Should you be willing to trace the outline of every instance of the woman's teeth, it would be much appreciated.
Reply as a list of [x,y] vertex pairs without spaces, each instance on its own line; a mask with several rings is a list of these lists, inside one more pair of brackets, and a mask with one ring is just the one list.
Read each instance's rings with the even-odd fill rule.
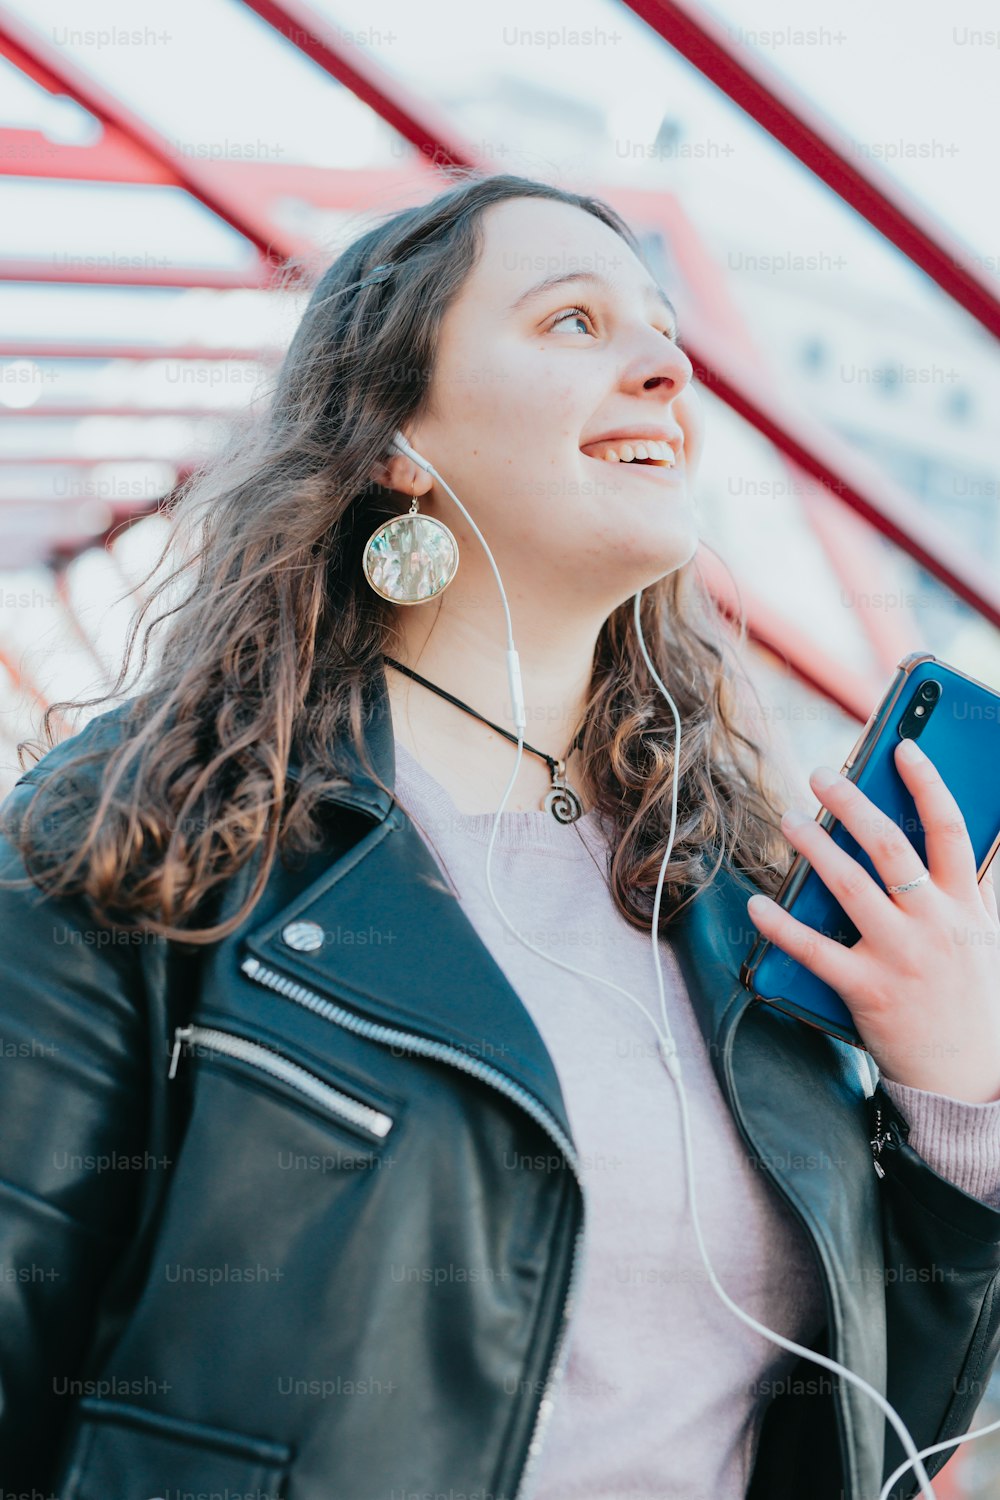
[[652,440],[636,441],[618,441],[615,445],[609,444],[594,445],[594,452],[589,455],[609,462],[632,462],[638,460],[646,460],[656,463],[661,463],[668,467],[675,467],[676,459],[672,449],[667,443]]

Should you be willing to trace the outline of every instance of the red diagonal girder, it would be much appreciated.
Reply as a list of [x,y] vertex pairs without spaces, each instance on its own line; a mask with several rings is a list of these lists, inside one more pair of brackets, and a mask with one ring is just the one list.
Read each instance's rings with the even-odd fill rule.
[[693,347],[690,339],[686,344],[697,378],[766,437],[784,455],[834,493],[842,501],[992,623],[1000,628],[1000,588],[995,571],[955,540],[944,522],[915,510],[913,496],[866,457],[853,453],[841,439],[801,412],[791,413],[752,372],[728,365],[721,349]]
[[261,363],[267,361],[281,361],[284,352],[276,347],[229,348],[195,345],[173,346],[157,346],[152,344],[90,343],[62,343],[28,339],[8,340],[0,339],[0,359],[33,361],[62,360],[100,361],[107,360],[131,360],[143,362],[165,360],[177,363],[209,361]]
[[258,259],[252,268],[236,269],[158,264],[155,258],[124,255],[113,259],[100,253],[68,256],[61,261],[7,260],[0,262],[0,282],[48,283],[133,287],[152,287],[224,290],[267,290],[272,284],[274,270]]
[[235,229],[255,247],[266,265],[274,269],[293,256],[294,245],[285,243],[280,229],[228,203],[218,188],[218,180],[201,171],[198,163],[170,149],[168,142],[157,131],[4,6],[0,5],[0,52],[48,92],[70,95],[104,126],[110,127],[144,151],[148,158],[169,175],[169,180],[186,191]]
[[5,467],[16,468],[24,466],[49,466],[89,468],[123,463],[165,463],[176,469],[195,467],[201,461],[195,458],[180,459],[175,456],[151,455],[148,451],[130,455],[115,454],[100,456],[84,455],[44,454],[18,455],[0,452],[0,471]]
[[847,714],[863,723],[879,697],[880,685],[873,677],[848,667],[758,595],[736,583],[728,568],[712,549],[703,543],[697,551],[695,566],[718,609],[734,623],[745,613],[748,637],[784,662],[798,679],[833,702]]
[[243,0],[246,5],[331,76],[342,83],[434,164],[485,166],[480,156],[445,116],[378,65],[371,56],[348,39],[343,32],[300,0]]
[[1000,338],[1000,286],[974,259],[970,251],[880,167],[856,154],[851,140],[807,101],[780,73],[756,52],[740,43],[698,0],[624,0],[625,4],[686,59],[988,329]]
[[[885,562],[880,545],[880,534],[864,518],[842,505],[831,505],[823,486],[803,473],[783,454],[785,472],[799,498],[802,517],[811,525],[827,555],[835,576],[854,593],[857,620],[877,659],[889,674],[901,657],[918,644],[918,628],[909,610],[880,608],[885,602]],[[670,226],[671,261],[685,282],[696,309],[699,338],[706,343],[712,337],[731,365],[755,370],[759,385],[761,372],[768,368],[767,351],[759,349],[732,294],[725,272],[705,250],[703,242],[679,207]],[[627,217],[644,214],[641,203],[622,204]]]
[[[31,699],[43,710],[49,708],[49,701],[21,663],[17,661],[0,644],[0,666],[7,674],[15,690],[22,692]],[[57,715],[57,725],[64,729],[66,722],[64,716]]]
[[145,419],[168,418],[197,419],[204,417],[225,417],[233,415],[238,408],[231,404],[211,404],[209,398],[224,391],[224,387],[208,387],[203,391],[207,401],[201,404],[156,405],[142,406],[115,404],[102,405],[97,400],[86,405],[75,404],[55,405],[37,404],[33,406],[20,408],[6,415],[20,419],[78,420],[93,417],[123,419]]
[[152,159],[148,152],[106,122],[100,139],[90,144],[68,144],[51,140],[40,131],[13,127],[0,128],[0,175],[75,180],[176,186],[174,174]]
[[891,675],[901,657],[925,644],[922,620],[914,608],[918,593],[887,581],[886,558],[877,535],[861,516],[840,506],[832,506],[818,484],[811,484],[789,463],[789,473],[799,476],[799,498],[802,514],[823,547],[841,589],[841,602],[849,605],[886,677]]

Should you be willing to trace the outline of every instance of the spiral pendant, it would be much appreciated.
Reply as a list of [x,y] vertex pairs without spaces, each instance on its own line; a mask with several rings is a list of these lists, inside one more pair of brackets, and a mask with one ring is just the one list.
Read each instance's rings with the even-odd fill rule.
[[559,823],[566,824],[577,821],[582,816],[582,804],[576,792],[564,782],[557,782],[545,797],[544,809],[552,814]]

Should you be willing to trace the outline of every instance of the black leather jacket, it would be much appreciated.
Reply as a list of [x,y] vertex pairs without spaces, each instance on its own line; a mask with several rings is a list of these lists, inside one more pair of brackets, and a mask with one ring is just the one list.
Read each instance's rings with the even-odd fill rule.
[[[428,1493],[527,1500],[558,1385],[585,1225],[576,1153],[553,1063],[526,1009],[444,883],[417,831],[353,760],[352,783],[330,801],[325,848],[292,867],[278,863],[251,918],[230,938],[198,950],[154,939],[114,941],[73,903],[0,890],[0,1482],[6,1492],[32,1489],[63,1500],[137,1500],[189,1492],[305,1500],[390,1500]],[[887,1393],[920,1446],[967,1431],[1000,1349],[1000,1214],[943,1179],[905,1142],[905,1124],[879,1086],[868,1055],[748,997],[737,970],[755,935],[744,908],[752,884],[727,865],[678,918],[671,937],[716,1074],[744,1141],[808,1231],[824,1286],[829,1324],[818,1346]],[[875,1403],[854,1385],[802,1360],[767,1408],[749,1500],[873,1500],[902,1450]],[[383,780],[394,783],[391,719],[382,675],[374,688],[365,740]],[[60,745],[21,778],[3,809],[13,816],[67,754]],[[120,732],[120,708],[93,720],[69,746],[95,745]],[[234,911],[252,879],[249,869],[226,887],[221,911]],[[874,1170],[875,1102],[889,1131]],[[1,874],[21,870],[5,841]],[[893,1496],[917,1493],[911,1470]],[[951,1453],[927,1460],[932,1476]]]

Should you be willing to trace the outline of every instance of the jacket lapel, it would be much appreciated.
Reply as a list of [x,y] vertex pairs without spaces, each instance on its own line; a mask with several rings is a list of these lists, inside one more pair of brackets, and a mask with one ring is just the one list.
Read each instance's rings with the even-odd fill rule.
[[[256,958],[343,1002],[370,1020],[445,1043],[495,1067],[536,1095],[573,1139],[555,1067],[530,1014],[442,879],[435,861],[408,818],[378,786],[353,746],[345,742],[337,753],[350,783],[330,797],[331,802],[368,813],[376,822],[351,851],[261,927],[250,929],[246,947]],[[738,965],[754,934],[745,912],[745,897],[755,888],[723,864],[712,883],[686,904],[670,931],[702,1034],[714,1060],[751,998],[738,979]],[[370,766],[390,788],[396,783],[393,729],[384,670],[376,675],[365,701],[364,744]],[[282,937],[292,922],[313,921],[326,935],[322,945],[308,953],[294,949]]]
[[[378,1024],[440,1042],[504,1073],[513,1082],[537,1096],[572,1139],[555,1067],[529,1013],[442,878],[430,851],[401,809],[394,807],[382,822],[373,826],[349,852],[265,925],[249,931],[245,946],[255,957]],[[324,933],[324,942],[312,951],[297,951],[284,937],[293,922],[310,921]]]

